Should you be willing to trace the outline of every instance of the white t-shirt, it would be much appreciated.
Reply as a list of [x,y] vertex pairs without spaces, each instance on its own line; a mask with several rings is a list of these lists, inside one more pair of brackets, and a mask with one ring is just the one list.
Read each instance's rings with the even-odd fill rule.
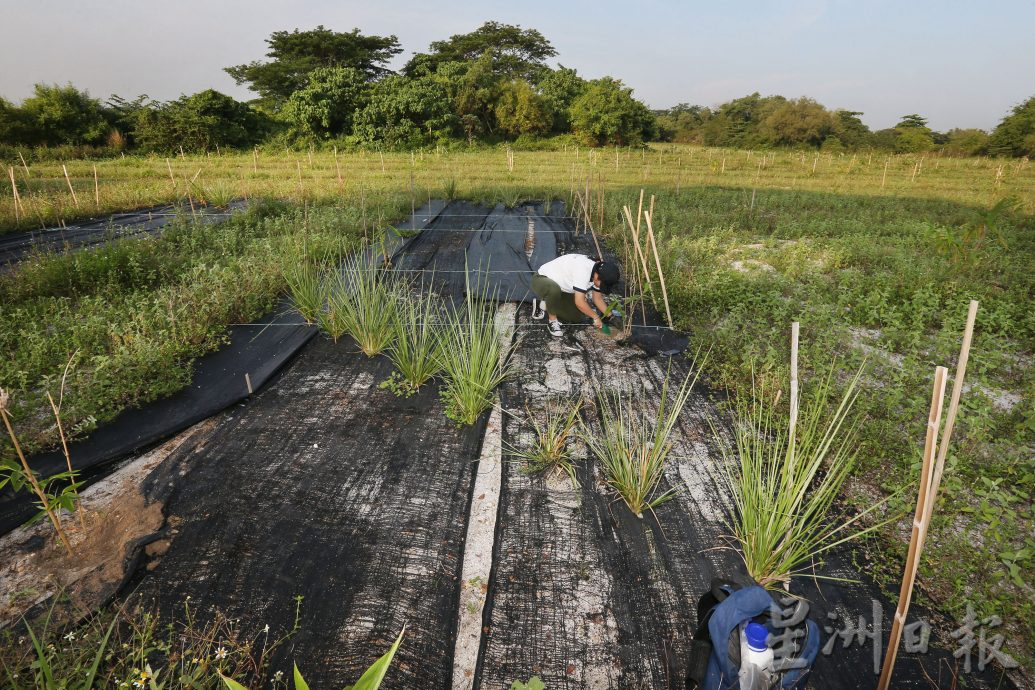
[[593,268],[596,262],[592,258],[579,254],[566,254],[548,262],[539,268],[538,274],[549,278],[558,284],[563,292],[567,293],[580,292],[584,293],[593,288],[592,278]]

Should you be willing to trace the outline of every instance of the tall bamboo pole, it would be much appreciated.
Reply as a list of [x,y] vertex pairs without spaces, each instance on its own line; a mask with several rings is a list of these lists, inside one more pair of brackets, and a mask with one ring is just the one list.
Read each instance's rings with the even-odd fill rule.
[[665,279],[662,269],[659,255],[656,244],[652,226],[652,217],[649,210],[645,216],[648,233],[648,238],[652,248],[659,277],[666,314],[669,327],[673,327],[673,323],[670,310]]
[[931,498],[931,481],[933,473],[933,459],[936,453],[937,439],[941,418],[946,382],[947,369],[940,366],[936,367],[923,456],[921,475],[910,543],[896,611],[893,622],[889,644],[877,690],[888,690],[894,665],[901,639],[902,629],[906,620],[921,554],[922,544],[927,527],[925,519],[927,512],[927,503]]
[[77,210],[80,206],[69,176],[66,165],[63,164],[62,166],[66,180],[69,189]]
[[[969,305],[967,319],[948,410],[940,441],[934,443],[937,448],[937,459],[929,468],[928,448],[925,444],[924,467],[909,553],[907,557],[898,605],[879,683],[878,690],[888,690],[896,658],[902,631],[911,600],[912,590],[924,547],[944,469],[944,465],[956,418],[969,356],[978,305],[977,301],[972,300]],[[929,420],[928,433],[928,445],[932,443],[930,435],[937,432],[937,424],[933,429]],[[941,397],[944,396],[945,381],[941,381]],[[936,369],[936,391],[938,385]],[[935,454],[932,446],[930,454]],[[943,373],[945,368],[938,367]]]
[[95,163],[93,166],[93,170],[95,186],[95,207],[99,210],[100,206],[99,201],[99,185],[98,172]]

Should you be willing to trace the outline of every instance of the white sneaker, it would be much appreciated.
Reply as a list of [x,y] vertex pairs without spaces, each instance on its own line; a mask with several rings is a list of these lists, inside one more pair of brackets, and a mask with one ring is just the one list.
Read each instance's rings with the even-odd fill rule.
[[532,319],[539,320],[543,319],[546,313],[542,302],[537,299],[533,298],[532,303]]
[[559,321],[555,320],[551,320],[549,323],[549,330],[551,335],[555,337],[561,337],[563,334],[563,330]]

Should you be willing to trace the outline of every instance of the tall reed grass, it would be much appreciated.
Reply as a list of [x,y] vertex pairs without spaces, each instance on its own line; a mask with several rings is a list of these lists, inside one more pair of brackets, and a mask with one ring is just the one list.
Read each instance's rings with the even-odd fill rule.
[[661,490],[665,465],[673,445],[672,432],[697,380],[699,369],[694,365],[673,395],[670,379],[666,376],[656,412],[633,396],[622,395],[620,391],[606,391],[598,398],[602,430],[598,433],[583,424],[581,435],[593,454],[602,462],[606,482],[638,518],[646,510],[655,508],[674,497],[676,489]]
[[732,446],[716,431],[724,456],[725,478],[733,496],[735,513],[729,526],[739,546],[748,572],[761,586],[772,589],[787,585],[793,576],[811,572],[825,552],[888,524],[888,519],[864,528],[858,523],[886,503],[881,501],[851,518],[838,514],[833,505],[855,464],[857,453],[857,422],[851,417],[863,369],[857,370],[832,414],[827,412],[834,379],[834,368],[818,384],[818,389],[802,410],[796,426],[778,417],[773,405],[766,404],[764,390],[754,390],[752,401],[739,405]]
[[510,375],[515,342],[507,344],[502,341],[495,325],[495,298],[481,278],[473,287],[468,274],[464,300],[458,305],[452,303],[442,338],[439,359],[446,384],[441,393],[447,416],[460,424],[473,424],[482,412],[491,407],[494,389]]
[[415,291],[407,289],[401,290],[393,324],[394,334],[392,345],[388,349],[387,354],[396,367],[398,384],[405,394],[412,394],[441,370],[442,325],[446,317],[444,310],[440,308],[436,297],[422,288]]

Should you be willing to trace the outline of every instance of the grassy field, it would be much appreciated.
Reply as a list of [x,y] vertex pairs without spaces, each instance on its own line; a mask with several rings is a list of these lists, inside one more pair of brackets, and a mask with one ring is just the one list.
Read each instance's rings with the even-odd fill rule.
[[[735,394],[749,392],[753,375],[786,382],[790,321],[801,321],[805,395],[813,375],[834,366],[848,373],[867,361],[861,410],[861,464],[847,500],[861,505],[916,480],[933,367],[954,364],[969,299],[981,302],[966,392],[949,462],[946,484],[921,571],[921,598],[959,621],[969,601],[983,617],[997,612],[1005,621],[1008,648],[1029,666],[1035,658],[1035,592],[1030,574],[1035,568],[1035,374],[1035,276],[1035,171],[1028,161],[901,156],[738,151],[664,145],[650,150],[476,151],[431,151],[403,154],[264,151],[208,157],[123,159],[67,162],[79,207],[73,200],[60,165],[13,166],[23,206],[16,211],[9,181],[1,186],[0,232],[15,232],[84,216],[183,199],[220,203],[233,197],[284,199],[216,228],[183,224],[159,240],[131,240],[107,249],[66,256],[37,257],[0,281],[0,347],[13,355],[0,363],[0,385],[14,390],[17,410],[34,448],[53,440],[43,393],[77,347],[80,351],[69,398],[70,421],[84,429],[124,408],[183,386],[190,359],[219,344],[224,324],[253,317],[269,307],[284,284],[278,267],[307,244],[320,256],[340,253],[433,196],[512,204],[531,198],[571,201],[573,190],[591,188],[593,224],[619,250],[623,245],[621,206],[636,205],[641,188],[656,197],[654,218],[676,324],[712,352],[706,375]],[[900,576],[906,530],[875,543],[871,566],[892,582]],[[1016,202],[991,214],[994,204],[1012,197]]]

